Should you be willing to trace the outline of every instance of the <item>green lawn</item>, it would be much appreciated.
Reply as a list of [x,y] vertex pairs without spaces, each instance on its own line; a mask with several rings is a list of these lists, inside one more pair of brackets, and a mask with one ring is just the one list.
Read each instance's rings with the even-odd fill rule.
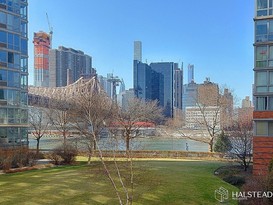
[[[74,166],[67,166],[38,170],[29,171],[21,173],[0,175],[0,204],[15,205],[34,205],[47,204],[66,205],[73,204],[77,205],[86,204],[118,204],[115,194],[108,180],[104,174],[100,162],[94,161],[91,166],[82,165]],[[230,191],[238,189],[226,183],[217,177],[213,175],[213,171],[224,163],[208,161],[176,161],[158,160],[154,161],[150,160],[148,161],[135,161],[135,177],[134,204],[155,205],[164,204],[169,205],[173,204],[200,205],[205,204],[210,205],[219,204],[214,197],[214,190],[222,186]],[[236,204],[236,201],[230,200],[230,204]],[[108,162],[110,166],[113,164]],[[118,162],[122,165],[123,162]]]

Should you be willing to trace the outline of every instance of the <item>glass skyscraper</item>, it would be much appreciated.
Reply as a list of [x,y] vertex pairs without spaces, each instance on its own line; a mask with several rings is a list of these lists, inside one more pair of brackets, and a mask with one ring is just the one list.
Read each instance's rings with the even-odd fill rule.
[[255,0],[255,13],[254,22],[255,26],[254,59],[254,82],[253,97],[255,104],[255,109],[253,115],[255,127],[254,129],[253,152],[253,172],[255,175],[266,174],[268,170],[268,166],[273,154],[273,0]]
[[27,9],[27,0],[0,0],[0,146],[9,146],[27,145],[28,141],[27,134],[28,121],[27,100],[28,72],[28,52],[27,45],[28,39],[27,26],[28,22]]
[[174,73],[174,63],[170,62],[151,63],[150,65],[141,62],[134,59],[134,88],[135,96],[142,99],[149,100],[157,100],[159,104],[163,109],[164,115],[167,117],[173,117],[173,113],[174,91],[173,83]]

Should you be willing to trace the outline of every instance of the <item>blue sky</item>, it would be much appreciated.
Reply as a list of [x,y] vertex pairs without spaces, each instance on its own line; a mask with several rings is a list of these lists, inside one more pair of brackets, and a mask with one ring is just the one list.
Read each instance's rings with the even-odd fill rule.
[[211,81],[227,87],[233,90],[238,99],[252,95],[253,71],[253,50],[254,28],[253,24],[254,8],[254,1],[234,0],[114,0],[29,0],[29,28],[29,83],[33,85],[33,32],[42,31],[49,31],[46,15],[48,13],[53,32],[53,49],[61,45],[83,51],[93,57],[93,67],[97,68],[97,73],[104,76],[111,72],[124,79],[127,89],[133,86],[133,71],[132,67],[133,55],[133,40],[142,40],[143,54],[143,61],[152,62],[166,61],[184,63],[184,82],[187,82],[187,67],[189,63],[195,65],[195,81],[200,84],[208,76]]

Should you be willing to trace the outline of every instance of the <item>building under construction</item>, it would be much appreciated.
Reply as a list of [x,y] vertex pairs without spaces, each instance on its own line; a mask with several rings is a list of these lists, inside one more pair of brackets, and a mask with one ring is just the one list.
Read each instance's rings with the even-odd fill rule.
[[40,31],[41,32],[34,33],[34,37],[33,41],[34,45],[34,85],[37,86],[48,87],[49,85],[49,50],[51,46],[50,44],[51,40],[50,39],[50,35],[44,32]]

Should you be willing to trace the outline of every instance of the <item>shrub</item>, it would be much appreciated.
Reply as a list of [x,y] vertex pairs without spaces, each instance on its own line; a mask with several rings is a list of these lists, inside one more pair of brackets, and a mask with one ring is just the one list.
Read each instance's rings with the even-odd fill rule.
[[49,159],[51,159],[54,163],[56,165],[60,165],[62,163],[63,159],[62,157],[54,152],[52,153],[51,153],[47,155]]
[[225,153],[231,150],[232,148],[232,144],[228,136],[224,134],[223,130],[220,135],[218,137],[216,142],[214,146],[214,151],[216,152],[220,152]]
[[[54,149],[52,155],[54,162],[58,162],[56,161],[60,160],[60,156],[62,159],[64,164],[71,164],[76,161],[75,160],[78,153],[76,148],[73,146],[69,144],[65,146],[59,146]],[[59,155],[59,159],[58,157]]]
[[240,186],[244,184],[245,182],[245,178],[241,176],[233,175],[229,175],[225,177],[224,176],[223,180],[230,184],[237,186]]
[[0,148],[0,169],[7,170],[14,168],[20,167],[27,166],[29,162],[29,151],[27,147],[22,147],[10,148],[4,147],[6,148]]

